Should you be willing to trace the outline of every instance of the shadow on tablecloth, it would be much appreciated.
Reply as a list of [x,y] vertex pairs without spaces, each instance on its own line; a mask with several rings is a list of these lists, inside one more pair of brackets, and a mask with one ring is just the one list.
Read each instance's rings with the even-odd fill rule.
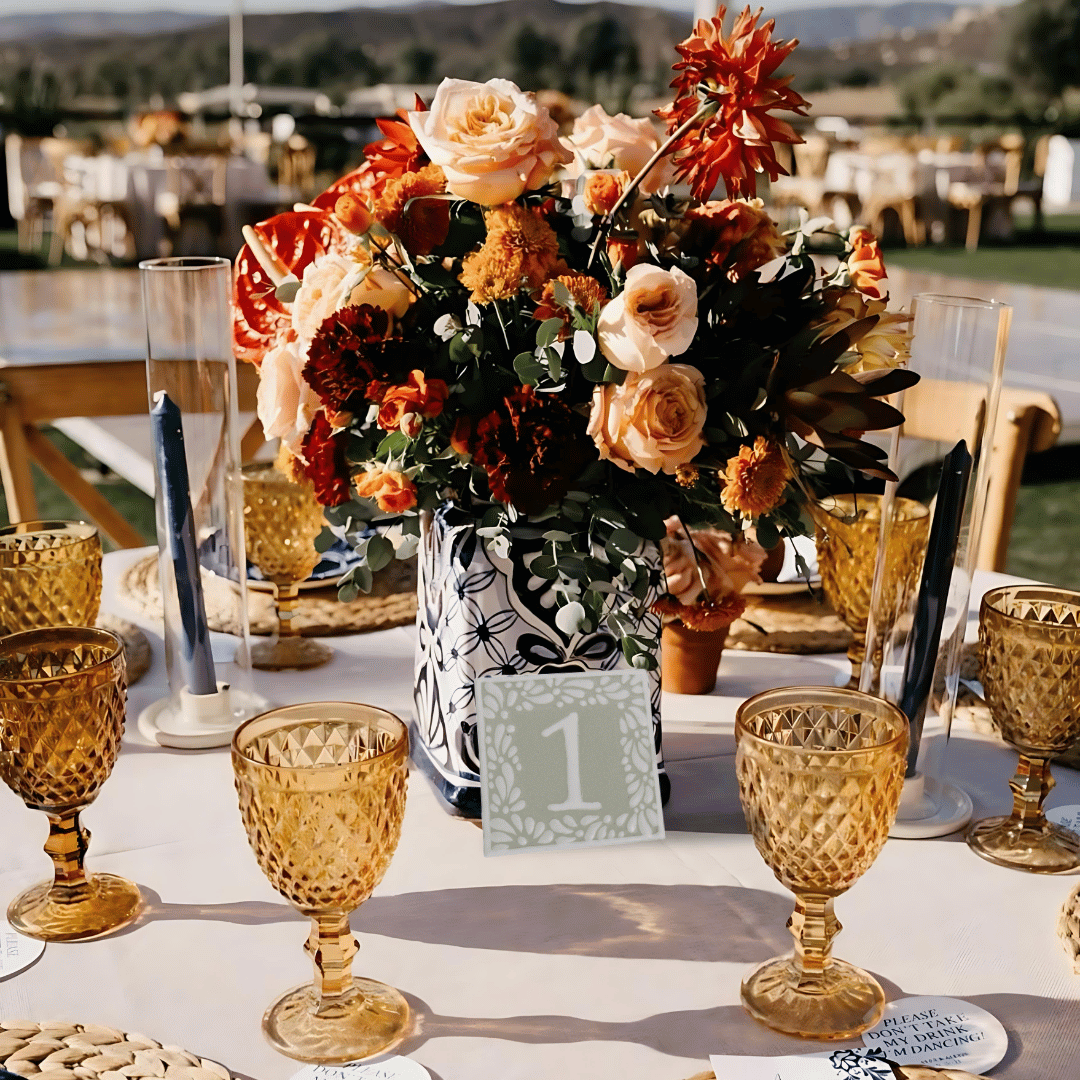
[[[661,1013],[633,1021],[606,1022],[561,1015],[544,1015],[497,1018],[456,1017],[436,1014],[422,1000],[406,993],[417,1022],[417,1031],[397,1052],[408,1055],[430,1040],[442,1037],[468,1037],[498,1039],[527,1044],[560,1044],[594,1041],[640,1044],[674,1057],[707,1060],[710,1054],[759,1055],[801,1054],[858,1043],[817,1043],[776,1034],[754,1020],[737,1005]],[[1003,1062],[993,1070],[994,1080],[1078,1080],[1080,1069],[1076,1046],[1080,1022],[1080,1002],[1020,994],[965,995],[965,1000],[985,1008],[1001,1020],[1009,1035],[1009,1050]],[[920,987],[902,991],[878,975],[889,999],[922,993]]]

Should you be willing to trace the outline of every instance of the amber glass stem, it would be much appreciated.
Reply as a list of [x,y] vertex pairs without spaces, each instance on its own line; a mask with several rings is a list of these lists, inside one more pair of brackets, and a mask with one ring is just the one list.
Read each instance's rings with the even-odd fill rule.
[[57,814],[49,814],[50,833],[44,849],[53,861],[54,869],[54,890],[66,900],[73,902],[84,899],[89,890],[84,868],[84,860],[90,839],[90,832],[79,823],[79,810],[71,810]]
[[1042,807],[1044,800],[1056,783],[1049,768],[1049,759],[1029,756],[1020,754],[1017,771],[1009,784],[1014,796],[1012,820],[1025,829],[1040,829],[1046,824]]
[[832,897],[821,893],[805,892],[796,892],[796,907],[787,924],[795,942],[794,964],[800,975],[799,990],[804,993],[827,992],[822,977],[832,965],[831,949],[833,940],[842,928],[834,913]]
[[298,583],[292,582],[285,584],[276,584],[276,604],[279,623],[279,637],[287,637],[298,636],[298,631],[294,624],[294,618],[299,602],[299,594]]
[[320,998],[316,1016],[333,1017],[347,995],[351,998],[354,990],[351,968],[353,958],[358,950],[358,945],[352,933],[347,912],[332,911],[313,915],[311,932],[306,947],[313,960],[315,968],[315,985]]

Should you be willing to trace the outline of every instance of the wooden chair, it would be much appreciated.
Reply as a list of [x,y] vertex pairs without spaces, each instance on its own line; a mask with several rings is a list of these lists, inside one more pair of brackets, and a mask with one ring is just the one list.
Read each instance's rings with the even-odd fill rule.
[[[1061,416],[1056,402],[1046,393],[1022,388],[1004,387],[1001,393],[991,452],[989,490],[976,564],[979,569],[1003,571],[1005,563],[1024,463],[1027,453],[1046,450],[1053,446],[1061,432]],[[906,418],[901,434],[915,438],[952,443],[964,437],[972,447],[980,436],[983,426],[984,407],[982,389],[974,385],[924,379],[906,392],[901,406]]]
[[[30,464],[35,461],[118,547],[141,547],[146,541],[82,475],[43,433],[38,426],[69,417],[112,417],[146,415],[149,409],[144,360],[0,367],[0,476],[11,522],[37,518],[38,512]],[[258,377],[255,367],[241,362],[237,366],[239,411],[254,412]],[[242,440],[241,453],[246,461],[263,442],[262,430],[256,419]]]

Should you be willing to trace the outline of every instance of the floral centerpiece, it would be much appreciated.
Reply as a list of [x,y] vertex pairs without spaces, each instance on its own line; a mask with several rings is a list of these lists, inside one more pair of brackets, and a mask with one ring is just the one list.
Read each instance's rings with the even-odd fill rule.
[[[887,285],[879,245],[865,230],[828,234],[836,249],[832,269],[821,271],[808,252],[810,237],[831,227],[820,219],[782,236],[756,196],[756,176],[783,174],[773,144],[801,141],[777,111],[804,115],[808,103],[774,72],[797,43],[772,40],[773,25],[746,10],[725,35],[723,7],[678,47],[674,102],[660,113],[666,136],[645,121],[589,109],[566,139],[534,97],[507,81],[444,80],[431,103],[380,124],[384,138],[366,148],[366,161],[312,202],[250,228],[236,265],[235,344],[238,356],[260,365],[259,412],[267,436],[281,438],[296,472],[312,482],[333,529],[353,542],[361,562],[340,583],[346,597],[370,586],[371,572],[426,545],[421,559],[420,732],[449,782],[475,774],[470,722],[471,680],[484,673],[594,662],[655,670],[660,621],[653,608],[663,590],[658,549],[669,519],[737,534],[752,523],[763,545],[806,531],[804,474],[824,458],[883,477],[885,453],[861,437],[903,419],[882,398],[916,381],[905,369],[906,317],[886,314]],[[485,609],[480,596],[505,576],[506,594]],[[454,676],[446,686],[430,683],[427,664]],[[505,630],[527,614],[530,629],[507,641]],[[458,625],[441,641],[438,627]]]

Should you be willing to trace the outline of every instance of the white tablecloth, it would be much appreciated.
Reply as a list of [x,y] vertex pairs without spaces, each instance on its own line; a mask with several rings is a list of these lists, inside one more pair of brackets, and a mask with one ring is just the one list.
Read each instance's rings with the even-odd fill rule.
[[[679,1080],[705,1067],[709,1053],[800,1053],[815,1046],[772,1033],[745,1015],[738,1004],[739,982],[749,966],[786,949],[791,899],[756,853],[743,825],[733,768],[732,719],[738,700],[759,689],[798,681],[829,683],[842,662],[838,657],[792,658],[727,652],[714,696],[665,700],[666,748],[673,786],[664,842],[483,859],[479,828],[444,814],[424,777],[414,771],[400,847],[384,881],[352,921],[361,943],[354,970],[390,982],[407,994],[419,1028],[402,1049],[442,1080],[548,1080],[560,1076],[601,1080]],[[304,920],[275,893],[256,865],[240,825],[227,751],[175,752],[147,747],[131,729],[114,773],[84,818],[93,832],[89,864],[136,879],[149,904],[137,924],[112,938],[78,945],[49,945],[36,965],[0,984],[0,1017],[94,1022],[140,1032],[220,1061],[236,1074],[260,1080],[287,1080],[300,1066],[270,1050],[259,1031],[261,1012],[279,993],[310,978]],[[992,1075],[1017,1080],[1076,1080],[1080,1075],[1080,984],[1054,934],[1058,910],[1075,880],[1038,877],[995,867],[953,839],[890,842],[866,876],[836,903],[844,927],[835,952],[877,974],[889,997],[939,993],[965,998],[996,1013],[1010,1033],[1009,1055]],[[336,658],[318,673],[265,675],[260,688],[280,702],[332,697],[378,703],[407,715],[411,707],[411,630],[331,639]],[[1015,755],[991,741],[960,731],[950,747],[951,774],[971,793],[978,816],[1007,810]],[[0,899],[45,876],[45,819],[0,790]],[[155,667],[130,693],[130,716],[163,692],[161,644],[155,637]],[[117,573],[137,552],[106,556],[106,608],[131,617],[114,599]],[[1080,803],[1080,778],[1060,768],[1050,804]]]

